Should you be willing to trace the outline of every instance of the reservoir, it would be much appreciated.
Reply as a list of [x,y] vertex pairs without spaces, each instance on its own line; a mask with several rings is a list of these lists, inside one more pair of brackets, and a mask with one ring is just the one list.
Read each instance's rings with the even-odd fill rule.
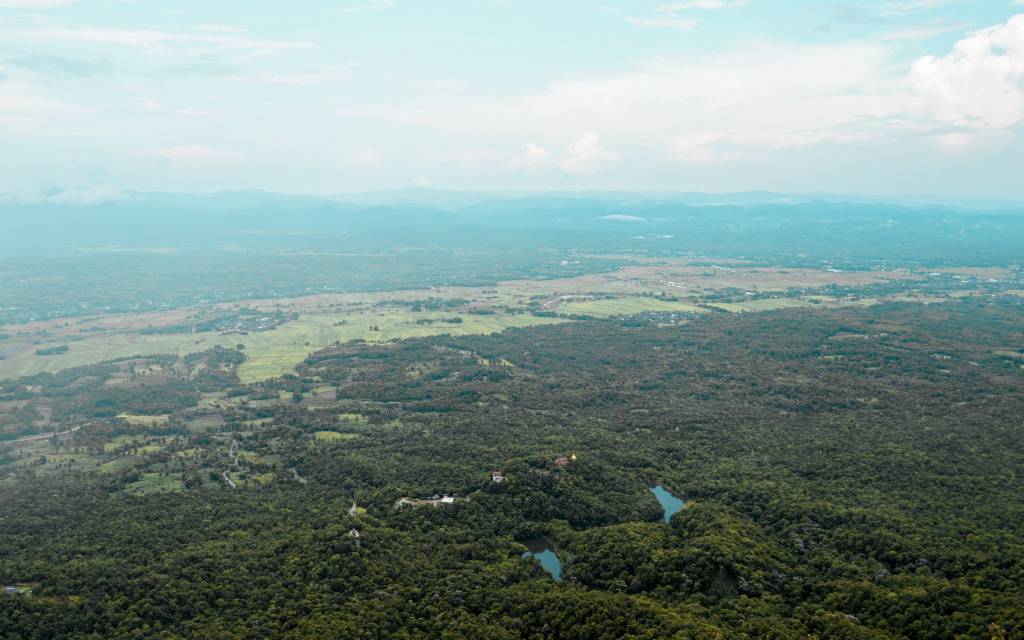
[[667,525],[674,514],[681,510],[685,504],[685,500],[678,498],[661,485],[649,487],[664,510],[664,521]]
[[527,540],[522,542],[529,550],[523,554],[522,558],[534,558],[538,560],[542,566],[551,576],[556,581],[561,581],[561,562],[554,552],[550,542],[542,538],[538,538]]

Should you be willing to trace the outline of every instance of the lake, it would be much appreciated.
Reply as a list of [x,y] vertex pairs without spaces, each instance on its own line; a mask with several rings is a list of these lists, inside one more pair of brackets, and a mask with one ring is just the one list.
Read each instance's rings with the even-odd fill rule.
[[523,558],[534,558],[538,560],[542,566],[551,576],[556,581],[561,581],[561,562],[555,553],[550,542],[543,538],[537,538],[528,540],[522,542],[529,550],[522,555]]
[[683,508],[685,504],[685,500],[678,498],[661,485],[649,487],[664,510],[664,522],[668,525],[672,516]]

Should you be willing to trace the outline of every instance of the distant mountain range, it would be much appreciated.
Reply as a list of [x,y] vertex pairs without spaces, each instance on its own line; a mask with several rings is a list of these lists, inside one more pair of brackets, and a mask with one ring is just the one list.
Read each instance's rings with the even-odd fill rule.
[[767,204],[796,204],[810,202],[838,202],[868,204],[894,204],[908,206],[943,206],[964,209],[997,210],[1024,210],[1024,198],[1018,200],[977,197],[885,196],[832,193],[790,193],[766,191],[750,191],[723,193],[654,191],[534,191],[458,190],[412,187],[400,189],[328,194],[286,194],[255,189],[197,193],[151,192],[126,190],[77,188],[73,189],[51,189],[33,193],[0,193],[0,212],[12,206],[41,204],[91,206],[126,200],[149,202],[175,202],[181,204],[213,201],[229,206],[322,201],[367,207],[372,206],[419,205],[450,209],[458,209],[496,200],[583,200],[628,203],[671,203],[705,206],[727,205],[752,206]]
[[59,191],[0,203],[0,256],[50,255],[87,250],[191,249],[358,250],[415,246],[493,248],[567,248],[587,251],[704,252],[720,255],[784,255],[843,256],[870,259],[913,257],[975,259],[991,251],[1010,261],[1024,259],[1024,206],[970,208],[958,205],[876,201],[829,195],[808,196],[762,192],[723,194],[633,192],[566,192],[532,193],[405,189],[401,190],[324,196],[281,194],[252,190],[195,194],[124,192],[93,200]]

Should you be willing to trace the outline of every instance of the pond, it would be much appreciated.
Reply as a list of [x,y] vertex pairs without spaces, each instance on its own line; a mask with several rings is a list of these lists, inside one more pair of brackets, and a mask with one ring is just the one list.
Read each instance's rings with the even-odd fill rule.
[[661,485],[649,487],[664,510],[664,522],[668,525],[672,516],[683,508],[685,504],[685,500],[678,498]]
[[538,560],[542,566],[551,576],[556,581],[561,581],[561,562],[555,553],[550,542],[543,538],[537,538],[528,540],[522,542],[529,550],[522,555],[523,558],[534,558]]

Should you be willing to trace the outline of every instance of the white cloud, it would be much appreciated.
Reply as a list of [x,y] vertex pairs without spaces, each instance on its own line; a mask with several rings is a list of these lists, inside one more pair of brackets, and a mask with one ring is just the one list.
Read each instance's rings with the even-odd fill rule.
[[50,203],[77,206],[85,206],[132,199],[132,195],[122,190],[109,187],[94,186],[90,187],[73,187],[65,189],[49,189],[33,191],[26,190],[0,193],[0,202],[10,202],[20,204],[29,204]]
[[689,1],[678,2],[662,5],[657,8],[658,11],[673,13],[682,11],[693,10],[717,10],[742,7],[747,4],[747,0],[687,0]]
[[202,28],[189,30],[145,29],[131,29],[88,27],[65,27],[48,26],[8,31],[2,33],[5,37],[37,42],[43,40],[87,43],[102,45],[135,47],[149,51],[173,53],[185,48],[193,49],[195,54],[205,51],[228,51],[251,56],[267,55],[289,50],[308,49],[314,46],[312,42],[271,40],[247,37],[233,33],[211,32]]
[[654,17],[626,17],[626,21],[637,26],[649,28],[670,28],[685,31],[690,31],[700,24],[700,20],[690,17],[685,17],[685,12],[698,10],[705,11],[711,11],[743,7],[748,0],[688,0],[658,6],[654,9],[658,15]]
[[76,0],[0,0],[0,9],[5,8],[30,9],[43,9],[63,7],[73,4]]
[[642,150],[630,155],[631,161],[661,157],[694,164],[726,163],[776,152],[826,145],[919,143],[930,139],[949,150],[991,149],[1011,139],[1005,135],[977,135],[982,131],[1006,131],[1024,121],[1024,13],[1004,23],[966,35],[946,55],[925,57],[904,66],[897,62],[895,46],[879,40],[815,45],[757,42],[731,52],[691,59],[655,59],[625,72],[557,81],[538,91],[500,98],[466,93],[452,96],[418,95],[404,103],[341,108],[338,115],[427,128],[465,139],[494,138],[496,132],[511,140],[532,140],[545,151],[571,131],[600,132],[601,141],[591,134],[575,142],[563,153],[544,156],[542,151],[498,161],[513,168],[547,164],[571,173],[587,173],[615,164],[616,155],[601,148]]
[[670,28],[685,31],[690,31],[699,24],[699,20],[664,16],[666,17],[645,18],[635,17],[627,17],[626,21],[636,26],[648,28]]
[[409,88],[418,93],[423,93],[443,95],[458,95],[466,92],[467,86],[463,81],[450,79],[425,79],[417,78],[409,83]]
[[980,131],[962,131],[936,134],[932,139],[939,147],[949,151],[958,152],[987,151],[1002,148],[1013,140],[1013,132],[1005,130],[984,130]]
[[5,82],[0,87],[0,131],[8,130],[16,134],[56,132],[55,123],[61,119],[73,118],[75,119],[92,114],[93,110],[77,105],[40,95],[31,88],[13,83]]
[[975,31],[957,42],[951,52],[941,57],[927,56],[921,58],[912,66],[911,77],[915,90],[924,100],[924,108],[941,122],[972,129],[1006,129],[1024,121],[1024,13],[1009,19],[1006,23]]
[[568,145],[563,152],[559,162],[559,168],[568,173],[581,175],[595,173],[612,167],[618,162],[619,154],[604,148],[596,135],[592,132],[588,132]]
[[370,148],[364,148],[349,158],[347,164],[365,168],[374,168],[380,166],[382,161],[378,153],[374,150]]
[[196,26],[196,30],[220,33],[245,33],[249,30],[247,28],[229,25],[211,24],[200,24]]
[[766,152],[804,148],[827,143],[843,143],[867,140],[872,132],[860,130],[853,126],[831,128],[795,127],[787,130],[780,129],[703,131],[677,136],[668,141],[669,157],[692,164],[720,164]]
[[735,146],[728,133],[718,132],[701,132],[677,136],[670,141],[670,157],[686,162],[696,164],[717,164],[740,158],[745,154]]
[[329,83],[348,79],[349,75],[346,71],[339,69],[323,69],[325,70],[284,73],[262,73],[240,76],[241,78],[274,85],[307,86]]
[[557,168],[566,173],[577,175],[593,174],[612,167],[619,161],[619,154],[604,148],[595,133],[588,132],[567,145],[557,157],[545,147],[532,142],[528,143],[523,152],[506,163],[507,168],[515,170],[537,171],[543,169]]
[[354,13],[385,10],[393,8],[394,4],[394,0],[370,0],[361,3],[346,5],[338,8],[333,11],[336,13]]
[[188,169],[204,169],[230,166],[238,163],[243,159],[243,155],[237,152],[213,148],[201,145],[184,145],[140,152],[140,156],[157,160],[173,168]]
[[957,23],[953,24],[945,23],[934,23],[930,24],[919,25],[895,30],[886,33],[881,36],[881,40],[886,41],[920,40],[924,40],[955,31],[963,31],[968,25],[964,23]]
[[178,115],[188,117],[206,117],[220,115],[219,110],[201,107],[187,107],[169,108],[158,100],[151,98],[146,98],[141,101],[139,106],[142,111],[164,114]]
[[530,141],[527,145],[523,153],[509,162],[509,167],[513,169],[520,169],[533,170],[545,167],[549,164],[552,155],[549,150]]
[[[556,82],[535,93],[498,99],[484,96],[420,97],[405,104],[339,109],[339,116],[382,120],[437,129],[452,135],[472,137],[493,136],[497,130],[513,138],[546,141],[564,139],[566,130],[600,132],[603,141],[615,147],[642,147],[657,154],[702,161],[729,159],[739,153],[805,146],[819,142],[863,139],[895,125],[887,120],[905,110],[908,99],[898,77],[892,77],[888,47],[878,43],[805,46],[759,43],[744,50],[697,59],[653,61],[623,73]],[[568,167],[585,164],[558,161]],[[715,139],[703,138],[710,132],[715,132]]]
[[646,218],[625,214],[612,214],[595,218],[598,220],[628,222],[646,222]]
[[187,117],[209,117],[222,115],[221,110],[203,107],[181,107],[173,111],[175,114]]
[[883,17],[897,17],[904,16],[923,11],[932,10],[950,4],[957,0],[889,0],[880,7],[879,15]]
[[76,187],[65,189],[46,195],[44,201],[59,204],[82,206],[95,205],[110,202],[129,200],[133,197],[122,190],[109,187]]
[[0,93],[0,112],[17,113],[35,113],[41,115],[48,113],[81,114],[90,113],[90,110],[63,102],[39,96],[33,95],[6,93]]

